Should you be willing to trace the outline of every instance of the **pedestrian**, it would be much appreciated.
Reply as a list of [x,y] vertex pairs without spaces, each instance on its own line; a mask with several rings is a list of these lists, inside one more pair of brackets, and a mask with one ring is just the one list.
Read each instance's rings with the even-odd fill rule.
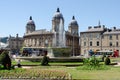
[[21,68],[20,59],[19,59],[17,64],[18,68]]

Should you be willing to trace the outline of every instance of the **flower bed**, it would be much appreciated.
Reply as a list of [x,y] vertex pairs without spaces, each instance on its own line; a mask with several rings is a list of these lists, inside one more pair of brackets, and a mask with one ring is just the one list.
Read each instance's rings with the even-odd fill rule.
[[3,79],[39,79],[39,80],[43,79],[47,80],[45,79],[51,80],[55,79],[59,80],[63,79],[62,80],[70,79],[70,75],[66,72],[61,70],[56,70],[42,69],[36,69],[32,68],[34,69],[30,68],[32,69],[22,69],[8,70],[1,70],[0,73],[0,78]]

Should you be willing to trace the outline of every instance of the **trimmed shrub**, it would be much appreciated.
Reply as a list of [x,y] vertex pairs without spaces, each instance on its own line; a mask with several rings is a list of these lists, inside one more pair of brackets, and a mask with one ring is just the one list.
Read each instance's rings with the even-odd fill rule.
[[41,61],[41,65],[48,65],[49,59],[49,57],[47,57],[47,51],[44,51],[44,55]]
[[110,56],[106,57],[105,61],[105,65],[109,65],[111,62],[109,57]]
[[48,65],[49,59],[47,56],[43,56],[42,60],[41,61],[41,65]]

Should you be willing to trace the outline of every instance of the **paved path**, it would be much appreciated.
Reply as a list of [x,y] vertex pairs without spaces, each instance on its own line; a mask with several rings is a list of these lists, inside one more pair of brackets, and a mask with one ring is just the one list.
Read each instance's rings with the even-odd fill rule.
[[[33,67],[34,66],[21,66],[21,68],[29,69]],[[15,66],[15,68],[18,68],[18,66]]]
[[33,67],[30,66],[22,66],[22,68],[29,69]]
[[117,63],[118,64],[113,66],[120,66],[120,62],[117,62]]

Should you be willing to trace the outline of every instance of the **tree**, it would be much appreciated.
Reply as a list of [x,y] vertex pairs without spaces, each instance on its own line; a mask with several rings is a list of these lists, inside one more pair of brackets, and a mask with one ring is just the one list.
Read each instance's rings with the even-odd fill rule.
[[6,51],[3,51],[0,56],[0,62],[4,67],[4,69],[10,69],[11,67],[11,60],[8,54],[10,52]]

